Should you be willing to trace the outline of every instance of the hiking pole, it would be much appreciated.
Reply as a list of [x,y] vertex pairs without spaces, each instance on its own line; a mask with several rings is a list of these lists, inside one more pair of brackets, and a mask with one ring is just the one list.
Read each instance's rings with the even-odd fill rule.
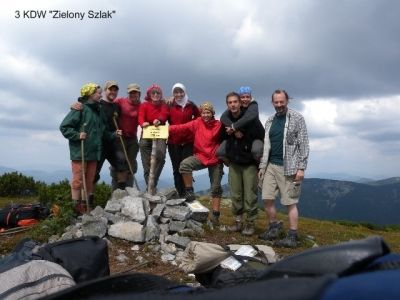
[[[126,149],[122,136],[119,136],[120,141],[122,146],[126,161],[127,161],[130,172],[134,180],[136,188],[139,190],[139,188],[135,177],[133,171]],[[116,119],[118,117],[118,113],[116,112],[114,112],[113,117],[114,127],[115,125],[116,130],[120,130],[119,129]]]
[[155,193],[155,173],[156,159],[157,145],[157,141],[158,140],[154,139],[152,141],[152,147],[150,161],[150,168],[148,182],[148,191],[147,191],[150,195],[154,195]]
[[[86,178],[85,165],[84,143],[84,141],[86,140],[82,139],[81,140],[81,151],[82,171],[82,175],[83,189],[82,200],[86,202],[87,209],[85,210],[88,212],[90,211],[89,202],[89,200],[87,194]],[[85,128],[86,124],[85,122],[82,126],[81,132],[85,132]]]

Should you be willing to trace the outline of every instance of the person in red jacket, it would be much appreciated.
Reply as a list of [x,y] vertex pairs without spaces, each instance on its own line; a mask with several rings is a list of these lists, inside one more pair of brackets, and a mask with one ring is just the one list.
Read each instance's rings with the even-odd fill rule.
[[[168,119],[169,113],[168,107],[162,97],[162,91],[160,86],[153,84],[147,90],[144,102],[140,105],[139,112],[139,124],[143,129],[150,125],[158,126],[160,125],[164,125]],[[152,139],[147,139],[141,138],[139,146],[146,185],[148,185],[150,170],[150,164],[152,145]],[[156,139],[157,144],[156,161],[155,171],[154,188],[156,187],[165,162],[166,148],[166,141],[161,139]]]
[[222,193],[221,181],[223,174],[223,165],[217,157],[216,152],[220,144],[222,123],[214,118],[215,113],[212,103],[206,102],[199,106],[201,117],[187,123],[178,125],[173,125],[169,126],[169,136],[188,134],[192,134],[194,138],[193,155],[183,160],[180,165],[179,171],[182,175],[186,193],[185,197],[187,201],[193,201],[195,197],[193,186],[193,178],[192,171],[208,168],[211,186],[212,208],[213,212],[211,220],[214,226],[219,225],[220,208],[220,204]]
[[[127,86],[128,98],[118,98],[113,101],[119,107],[120,113],[117,119],[118,127],[122,130],[123,134],[122,138],[132,171],[133,175],[129,170],[125,172],[118,172],[116,176],[112,175],[113,181],[113,187],[116,188],[125,189],[126,186],[133,187],[134,181],[134,175],[137,171],[137,155],[139,151],[139,146],[137,136],[138,120],[140,101],[141,90],[139,85],[135,83],[132,83]],[[117,141],[116,146],[116,154],[119,160],[126,161],[124,150],[121,141]]]
[[[193,155],[193,144],[194,138],[192,134],[188,133],[179,134],[170,136],[168,140],[168,151],[171,161],[173,170],[174,182],[175,187],[180,197],[185,197],[185,189],[182,177],[179,171],[180,163],[186,158]],[[180,83],[176,83],[172,88],[173,98],[168,102],[169,108],[169,116],[168,123],[171,125],[175,125],[184,124],[195,119],[200,116],[198,107],[191,101],[189,99],[184,85]]]

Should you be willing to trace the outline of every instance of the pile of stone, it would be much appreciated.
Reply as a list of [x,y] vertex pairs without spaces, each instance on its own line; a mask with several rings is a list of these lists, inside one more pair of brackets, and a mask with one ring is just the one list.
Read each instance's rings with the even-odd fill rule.
[[143,193],[134,188],[126,188],[126,190],[115,190],[111,198],[107,203],[104,209],[98,206],[88,214],[80,217],[76,223],[68,227],[66,232],[61,237],[61,239],[77,238],[89,235],[94,235],[104,238],[107,234],[110,236],[138,243],[149,242],[153,249],[161,251],[163,261],[173,261],[178,257],[182,255],[185,248],[190,241],[190,237],[197,236],[203,234],[203,224],[207,222],[209,211],[207,208],[197,201],[188,203],[183,199],[178,198],[175,189],[165,189],[154,195]]

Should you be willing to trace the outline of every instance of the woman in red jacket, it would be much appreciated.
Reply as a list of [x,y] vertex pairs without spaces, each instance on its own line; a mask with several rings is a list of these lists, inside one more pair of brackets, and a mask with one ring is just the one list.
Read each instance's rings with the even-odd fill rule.
[[[148,87],[144,101],[139,108],[139,125],[144,128],[150,125],[158,126],[161,125],[165,125],[169,115],[168,107],[162,97],[162,91],[159,85],[154,84]],[[150,164],[152,145],[152,139],[145,139],[141,138],[139,147],[140,151],[146,185],[148,185],[148,182],[150,170]],[[165,162],[166,148],[166,141],[158,138],[156,141],[157,145],[156,160],[154,184],[154,189],[156,187]]]
[[[179,171],[180,163],[186,158],[193,155],[193,135],[189,133],[184,134],[171,135],[168,140],[168,150],[172,165],[173,170],[174,182],[175,187],[180,197],[185,197],[185,188],[182,177]],[[172,88],[173,97],[169,102],[169,116],[168,123],[171,125],[175,125],[184,124],[193,120],[200,116],[198,107],[191,101],[189,99],[184,85],[180,83],[176,83]]]
[[220,144],[222,123],[214,118],[215,113],[212,103],[206,102],[199,106],[201,117],[187,123],[179,125],[173,125],[169,126],[169,136],[174,136],[179,135],[190,134],[194,136],[193,155],[183,160],[180,165],[179,171],[182,175],[185,188],[185,197],[187,201],[193,201],[195,198],[194,190],[192,184],[193,180],[192,171],[208,168],[211,186],[212,207],[213,213],[211,218],[213,225],[219,225],[220,208],[220,204],[222,193],[221,181],[223,174],[223,165],[217,157],[216,152]]

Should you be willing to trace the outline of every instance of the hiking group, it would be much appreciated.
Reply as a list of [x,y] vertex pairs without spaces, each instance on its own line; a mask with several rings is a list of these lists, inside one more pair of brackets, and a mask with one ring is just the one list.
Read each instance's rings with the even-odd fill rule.
[[[196,199],[193,187],[193,171],[207,168],[211,186],[212,210],[211,221],[214,226],[219,226],[220,205],[222,194],[221,180],[223,175],[223,163],[229,168],[229,181],[234,219],[234,224],[227,228],[233,232],[240,232],[244,235],[253,235],[255,231],[255,219],[257,215],[257,192],[261,190],[269,226],[258,238],[265,240],[277,240],[277,245],[285,247],[297,247],[298,212],[297,206],[309,152],[309,146],[306,125],[302,115],[288,107],[290,97],[285,90],[277,90],[273,92],[271,101],[276,113],[268,118],[264,127],[259,118],[258,104],[252,97],[251,87],[243,86],[236,92],[231,92],[226,95],[227,108],[221,116],[220,120],[216,120],[214,106],[209,102],[205,102],[198,107],[194,102],[190,101],[185,86],[177,82],[172,88],[172,97],[164,99],[161,87],[155,84],[148,87],[142,103],[140,85],[133,83],[127,86],[128,97],[118,98],[119,87],[117,81],[106,81],[102,99],[102,88],[97,84],[91,83],[83,85],[77,102],[72,104],[71,109],[60,125],[61,133],[69,140],[70,156],[72,169],[71,196],[78,213],[84,213],[94,205],[94,187],[100,176],[100,171],[105,160],[109,162],[113,189],[123,189],[137,185],[135,178],[137,170],[137,156],[140,151],[145,182],[148,187],[152,163],[154,168],[152,182],[156,188],[164,166],[167,147],[171,159],[175,189],[179,197],[191,202]],[[158,126],[168,124],[169,140],[143,138],[142,133],[138,142],[138,127],[145,128],[151,125]],[[282,240],[283,223],[277,219],[275,201],[278,195],[282,204],[287,208],[289,220],[289,229],[287,234]],[[155,161],[150,160],[155,146]]]

